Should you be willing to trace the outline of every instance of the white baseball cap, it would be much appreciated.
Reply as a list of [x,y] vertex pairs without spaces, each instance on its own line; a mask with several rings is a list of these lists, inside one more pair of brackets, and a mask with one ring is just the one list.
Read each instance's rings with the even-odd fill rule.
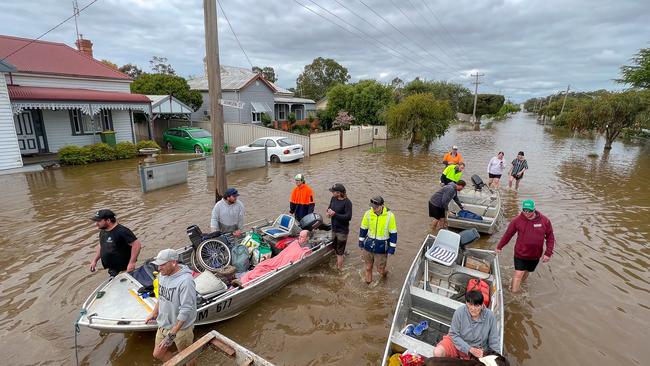
[[452,147],[453,150],[457,150],[458,148],[458,146],[454,145]]
[[152,263],[159,266],[164,264],[170,261],[178,261],[178,254],[176,250],[172,249],[162,249],[158,254],[155,258],[155,259]]

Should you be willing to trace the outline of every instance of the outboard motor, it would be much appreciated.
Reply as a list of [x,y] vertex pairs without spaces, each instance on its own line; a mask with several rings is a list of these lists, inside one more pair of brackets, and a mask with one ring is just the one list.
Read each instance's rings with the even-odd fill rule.
[[471,176],[471,180],[474,186],[474,189],[478,191],[481,191],[483,187],[485,187],[487,186],[477,174]]
[[192,225],[188,227],[187,226],[186,232],[195,250],[198,246],[203,240],[203,234],[199,227],[196,225]]
[[312,213],[305,216],[300,220],[299,225],[301,229],[311,231],[316,229],[322,225],[323,223],[323,219],[321,215],[316,213]]

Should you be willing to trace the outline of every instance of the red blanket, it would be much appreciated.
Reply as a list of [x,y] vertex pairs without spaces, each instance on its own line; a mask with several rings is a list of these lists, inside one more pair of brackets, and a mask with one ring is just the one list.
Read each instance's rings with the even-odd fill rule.
[[294,261],[294,263],[311,254],[313,252],[308,248],[301,247],[297,240],[290,244],[276,256],[261,262],[252,270],[248,272],[240,279],[242,284],[246,286],[248,282],[260,277],[276,269],[284,266]]

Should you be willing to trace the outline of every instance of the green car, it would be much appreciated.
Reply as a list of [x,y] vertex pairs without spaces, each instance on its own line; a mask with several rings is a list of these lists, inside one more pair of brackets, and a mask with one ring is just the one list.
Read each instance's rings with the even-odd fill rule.
[[177,128],[170,128],[163,133],[163,143],[168,150],[175,149],[177,150],[190,151],[197,153],[212,152],[212,138],[210,133],[204,129],[191,127],[179,127]]

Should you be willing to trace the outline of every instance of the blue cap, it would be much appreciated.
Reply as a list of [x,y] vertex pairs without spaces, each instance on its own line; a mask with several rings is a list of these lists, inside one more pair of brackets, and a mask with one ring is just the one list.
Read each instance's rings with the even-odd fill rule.
[[235,196],[239,196],[239,195],[238,191],[234,188],[229,188],[225,191],[224,195],[224,199],[226,197]]

